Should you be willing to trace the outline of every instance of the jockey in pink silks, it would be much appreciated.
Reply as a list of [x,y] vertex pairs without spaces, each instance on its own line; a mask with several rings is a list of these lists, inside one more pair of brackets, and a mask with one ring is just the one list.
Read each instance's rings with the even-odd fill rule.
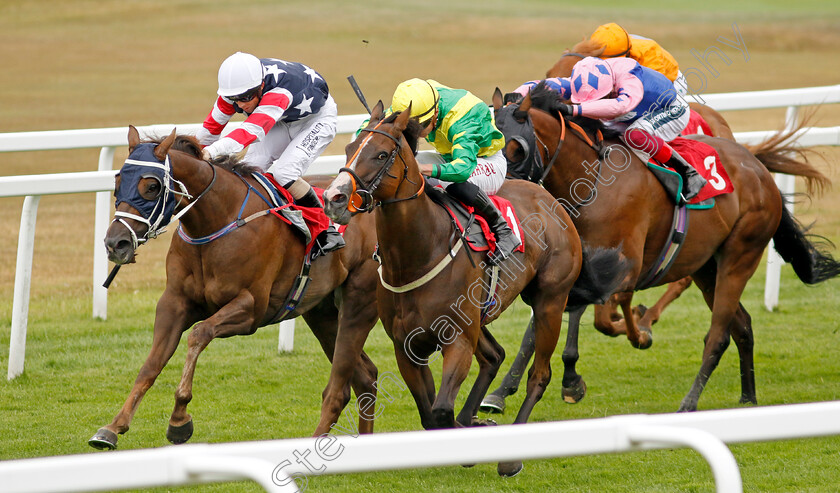
[[[706,183],[705,179],[673,149],[667,143],[680,135],[688,123],[690,114],[688,104],[678,96],[672,83],[660,73],[642,66],[634,60],[627,58],[613,58],[604,60],[593,57],[587,57],[576,64],[570,77],[546,79],[547,85],[573,104],[559,103],[557,108],[564,116],[580,116],[602,120],[607,127],[622,132],[623,141],[645,161],[651,157],[660,163],[672,168],[681,175],[683,183],[683,196],[686,201],[695,197]],[[523,96],[539,81],[530,81],[513,91]]]

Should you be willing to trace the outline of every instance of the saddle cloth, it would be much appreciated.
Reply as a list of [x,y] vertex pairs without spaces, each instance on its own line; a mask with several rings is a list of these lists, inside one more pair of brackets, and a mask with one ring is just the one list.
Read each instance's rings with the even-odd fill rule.
[[[470,249],[479,252],[496,252],[496,239],[487,221],[481,216],[474,213],[474,208],[466,205],[447,194],[441,186],[433,186],[427,183],[426,192],[432,200],[446,210],[452,219],[459,231],[466,239]],[[518,217],[510,201],[495,195],[489,195],[490,198],[503,215],[510,227],[521,241],[520,224]],[[513,251],[524,252],[524,242],[523,242]]]
[[712,136],[713,134],[708,124],[702,116],[694,110],[690,110],[690,114],[689,121],[685,129],[681,133],[681,135],[703,134],[704,135]]
[[[697,205],[719,195],[732,192],[734,188],[726,170],[720,163],[719,156],[715,149],[707,144],[695,140],[678,137],[668,143],[676,151],[706,179],[707,183],[696,197],[690,201],[688,205]],[[676,197],[677,187],[676,172],[651,159],[648,165],[672,197]],[[655,172],[661,170],[667,170],[667,174],[663,171]]]
[[322,208],[313,208],[305,207],[295,204],[293,198],[289,192],[277,183],[272,175],[267,173],[261,174],[254,173],[254,177],[266,191],[274,206],[271,210],[272,214],[291,225],[304,235],[307,253],[314,245],[315,240],[321,232],[325,231],[330,226],[330,220],[325,214]]

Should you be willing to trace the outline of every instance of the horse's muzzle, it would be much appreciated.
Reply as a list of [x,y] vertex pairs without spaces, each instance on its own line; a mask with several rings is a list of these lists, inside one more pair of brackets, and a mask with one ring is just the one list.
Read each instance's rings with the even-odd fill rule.
[[131,237],[127,234],[112,234],[110,229],[105,238],[105,245],[109,261],[119,265],[135,262],[135,250],[132,245]]
[[324,210],[327,216],[338,224],[346,225],[352,216],[351,212],[348,210],[349,196],[351,192],[351,188],[349,184],[337,185],[333,184],[325,191],[323,196],[324,204]]

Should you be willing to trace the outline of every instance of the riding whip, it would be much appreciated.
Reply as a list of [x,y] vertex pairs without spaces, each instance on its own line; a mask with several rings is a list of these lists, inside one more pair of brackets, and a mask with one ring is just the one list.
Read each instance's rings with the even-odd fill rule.
[[366,101],[366,99],[362,92],[353,75],[347,77],[350,84],[358,98],[365,108],[370,115],[371,111]]
[[121,264],[115,264],[105,281],[104,280],[103,287],[107,289],[108,289],[111,283],[115,277],[119,270],[121,266]]

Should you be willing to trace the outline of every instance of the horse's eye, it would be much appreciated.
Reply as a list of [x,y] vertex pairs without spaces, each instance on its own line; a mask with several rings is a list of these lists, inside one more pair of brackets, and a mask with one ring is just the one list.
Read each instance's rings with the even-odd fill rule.
[[162,189],[162,185],[159,180],[155,179],[146,179],[140,184],[141,190],[141,195],[144,199],[149,200],[153,200],[160,196]]
[[388,153],[382,151],[377,155],[377,159],[381,161],[386,159],[388,157]]

